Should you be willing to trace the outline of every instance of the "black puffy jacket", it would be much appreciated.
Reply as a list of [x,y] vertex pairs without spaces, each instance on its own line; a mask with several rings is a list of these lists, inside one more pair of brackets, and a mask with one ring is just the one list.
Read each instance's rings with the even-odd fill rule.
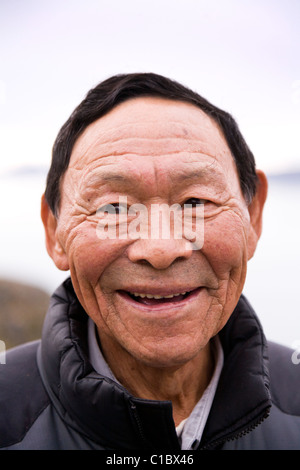
[[[145,449],[152,452],[157,450],[173,453],[180,450],[173,420],[171,402],[150,401],[133,397],[119,384],[96,373],[89,362],[87,340],[87,317],[75,295],[69,278],[52,296],[43,331],[42,340],[16,347],[7,352],[5,364],[0,364],[0,449],[97,449],[120,450]],[[292,360],[292,350],[272,343],[267,344],[259,321],[246,299],[242,296],[233,314],[219,335],[224,353],[224,365],[210,414],[198,449],[300,449],[300,365],[295,365]]]

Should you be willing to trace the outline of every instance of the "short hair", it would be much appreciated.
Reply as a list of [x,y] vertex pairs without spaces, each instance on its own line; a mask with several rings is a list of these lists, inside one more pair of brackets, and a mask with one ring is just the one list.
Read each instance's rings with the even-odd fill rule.
[[61,196],[60,191],[60,182],[68,167],[73,147],[77,139],[90,124],[103,116],[119,104],[132,98],[150,96],[163,98],[190,103],[198,107],[214,120],[218,125],[222,132],[231,152],[237,168],[242,192],[246,202],[250,203],[256,191],[258,181],[255,169],[255,160],[238,127],[236,122],[230,114],[213,105],[197,93],[176,81],[154,73],[132,73],[115,75],[103,81],[89,91],[84,99],[75,109],[69,118],[61,128],[53,145],[51,165],[47,177],[45,195],[46,200],[53,214],[58,216]]

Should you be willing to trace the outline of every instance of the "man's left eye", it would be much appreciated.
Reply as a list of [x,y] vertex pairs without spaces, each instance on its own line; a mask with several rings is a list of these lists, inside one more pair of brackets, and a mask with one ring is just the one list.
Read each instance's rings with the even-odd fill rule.
[[204,205],[207,201],[206,199],[194,198],[190,198],[184,202],[184,205],[188,205],[194,207],[201,205]]

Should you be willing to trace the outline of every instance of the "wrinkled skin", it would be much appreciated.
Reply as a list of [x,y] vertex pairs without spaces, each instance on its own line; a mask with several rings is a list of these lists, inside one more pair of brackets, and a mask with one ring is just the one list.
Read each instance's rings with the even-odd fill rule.
[[[174,418],[177,423],[189,413],[210,379],[213,369],[209,340],[218,333],[233,312],[243,288],[248,260],[253,256],[261,230],[262,211],[267,192],[267,183],[264,174],[258,170],[260,184],[257,194],[251,204],[247,205],[241,191],[236,167],[225,140],[216,123],[198,108],[190,104],[157,98],[137,98],[125,102],[88,127],[75,143],[69,166],[61,185],[62,196],[58,219],[54,218],[43,197],[42,216],[45,225],[47,249],[59,269],[70,270],[73,284],[79,300],[97,326],[104,354],[113,371],[122,383],[135,394],[144,398],[173,399]],[[204,244],[201,250],[191,250],[191,243],[184,239],[115,239],[99,240],[96,233],[98,208],[118,201],[119,196],[126,196],[129,205],[142,202],[148,209],[153,203],[180,204],[201,199],[204,206]],[[122,291],[164,295],[190,291],[200,287],[196,294],[181,301],[164,303],[154,309],[123,295]]]

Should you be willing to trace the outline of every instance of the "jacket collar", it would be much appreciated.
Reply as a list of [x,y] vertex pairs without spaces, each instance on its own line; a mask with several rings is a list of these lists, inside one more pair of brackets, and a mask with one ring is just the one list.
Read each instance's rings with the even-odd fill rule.
[[[172,416],[172,402],[139,399],[132,396],[126,389],[109,378],[100,375],[94,371],[88,358],[87,332],[88,318],[77,299],[72,286],[71,279],[67,279],[53,294],[43,328],[40,365],[44,383],[57,411],[67,424],[85,436],[108,449],[147,449],[180,450]],[[200,447],[212,447],[225,440],[252,428],[263,417],[270,406],[266,343],[259,321],[246,299],[242,296],[228,323],[219,334],[224,352],[224,365],[211,411],[204,432]]]
[[219,335],[224,353],[224,364],[211,412],[209,416],[205,431],[205,436],[201,443],[202,448],[216,446],[226,440],[230,440],[241,436],[251,431],[267,417],[271,408],[270,382],[269,378],[267,342],[260,323],[254,311],[246,298],[242,295],[231,317]]

